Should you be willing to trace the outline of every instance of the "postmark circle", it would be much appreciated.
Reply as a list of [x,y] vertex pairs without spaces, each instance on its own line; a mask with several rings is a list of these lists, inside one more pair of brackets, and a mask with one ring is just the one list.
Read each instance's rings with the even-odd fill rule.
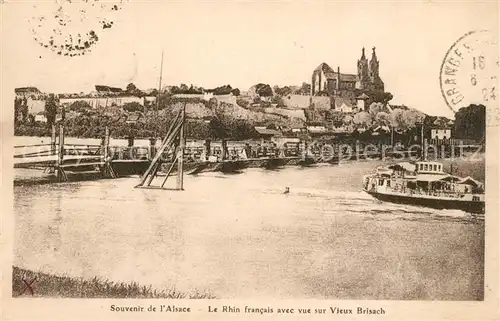
[[497,41],[493,33],[487,30],[479,30],[477,31],[472,31],[459,38],[448,50],[442,62],[440,70],[440,86],[443,97],[448,106],[453,112],[457,112],[460,108],[469,106],[471,104],[480,104],[484,105],[488,108],[494,108],[497,104],[497,78],[499,63]]

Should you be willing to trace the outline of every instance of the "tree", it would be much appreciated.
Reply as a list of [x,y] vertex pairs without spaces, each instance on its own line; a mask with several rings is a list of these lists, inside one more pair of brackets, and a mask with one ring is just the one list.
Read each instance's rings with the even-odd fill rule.
[[380,112],[376,114],[375,119],[375,123],[380,126],[390,126],[391,122],[390,121],[390,116],[388,113],[384,112]]
[[403,110],[401,109],[394,109],[390,115],[390,122],[393,127],[398,130],[403,131],[407,131],[411,129],[416,127],[418,124],[422,124],[425,118],[425,114],[421,112],[414,109]]
[[370,104],[369,108],[369,112],[373,120],[374,118],[375,120],[376,115],[384,109],[384,105],[382,103],[378,102],[374,102]]
[[201,94],[203,93],[203,89],[199,87],[194,86],[191,84],[189,88],[185,93],[188,94]]
[[261,101],[260,105],[262,106],[260,107],[266,108],[271,107],[271,102],[267,101]]
[[189,86],[185,85],[187,84],[182,84],[178,87],[176,86],[172,86],[170,90],[170,92],[172,95],[179,94],[202,94],[203,92],[203,88],[194,86],[192,84]]
[[47,119],[47,124],[49,127],[55,124],[56,117],[57,113],[57,107],[54,94],[50,94],[48,98],[45,103],[45,115]]
[[136,92],[137,88],[134,83],[129,83],[126,87],[126,92],[130,94],[134,94]]
[[170,93],[166,92],[162,92],[159,96],[159,101],[155,101],[154,105],[155,104],[156,104],[158,110],[162,110],[170,106],[172,101],[172,96]]
[[14,124],[15,122],[16,126],[19,121],[20,110],[22,102],[21,99],[17,99],[16,97],[14,104]]
[[205,91],[210,92],[211,92],[215,95],[227,95],[231,93],[233,89],[230,85],[223,85],[225,86],[220,86],[213,89],[209,89]]
[[209,124],[199,120],[193,120],[189,119],[186,121],[185,132],[185,136],[190,138],[199,139],[205,139],[209,136],[209,132],[210,128],[209,129]]
[[420,124],[422,124],[425,117],[425,114],[415,109],[404,110],[403,115],[405,120],[408,128],[413,128]]
[[85,112],[93,108],[91,106],[88,102],[81,100],[79,100],[74,102],[69,106],[68,110],[78,112]]
[[380,101],[384,104],[388,103],[389,101],[393,99],[393,95],[389,92],[384,92],[382,96],[382,101]]
[[31,114],[29,114],[28,117],[28,121],[30,125],[34,125],[35,123],[35,116]]
[[61,111],[61,120],[64,122],[66,118],[66,110],[64,106],[62,106]]
[[367,112],[362,111],[354,115],[353,119],[353,123],[362,127],[367,127],[371,126],[372,120],[372,119],[371,115]]
[[284,107],[285,105],[285,104],[282,97],[278,95],[274,95],[271,99],[271,103],[276,104],[277,104],[277,107]]
[[244,108],[248,108],[249,102],[248,100],[240,98],[239,97],[236,101],[237,105],[239,105],[239,106]]
[[262,97],[269,97],[273,96],[273,91],[270,85],[268,84],[267,84],[260,83],[255,86],[255,90],[258,95]]
[[231,93],[235,96],[240,96],[241,93],[239,89],[238,88],[234,88],[236,89],[231,90]]
[[351,124],[349,123],[353,122],[353,117],[349,115],[346,115],[343,119],[343,123],[346,124]]
[[22,122],[26,122],[28,118],[28,110],[27,99],[25,98],[23,98],[22,103],[20,110],[21,114],[21,118]]
[[123,110],[130,112],[134,112],[138,111],[142,112],[144,111],[144,107],[140,104],[137,102],[132,102],[128,103],[125,103],[123,106]]
[[256,135],[253,124],[246,120],[242,119],[233,119],[229,121],[228,126],[229,134],[230,138],[236,140],[240,140],[252,138],[255,138]]
[[305,82],[303,82],[299,90],[296,91],[296,94],[303,95],[309,95],[311,92],[311,85]]
[[157,97],[158,95],[158,90],[157,89],[153,89],[150,94],[150,96],[152,96]]
[[21,122],[25,122],[27,120],[28,116],[28,112],[27,99],[25,98],[17,98],[15,99],[14,110],[14,122],[16,125]]
[[481,140],[485,137],[486,129],[486,107],[483,105],[478,105],[472,104],[467,107],[460,108],[458,112],[455,115],[454,135],[458,138]]
[[212,98],[211,97],[207,103],[206,102],[206,107],[212,110],[217,110],[218,106],[219,108],[219,103],[217,99],[218,98],[213,97]]
[[387,103],[391,100],[392,100],[393,96],[391,93],[387,92],[373,92],[369,94],[369,95],[373,102],[377,102],[381,103],[385,105]]
[[293,90],[293,88],[289,86],[285,86],[280,88],[279,86],[275,85],[273,88],[275,94],[284,97],[282,96],[287,96],[291,94]]
[[211,120],[210,119],[209,128],[209,133],[211,138],[216,139],[220,139],[227,138],[227,132],[228,132],[227,128],[224,123],[220,118],[216,117]]

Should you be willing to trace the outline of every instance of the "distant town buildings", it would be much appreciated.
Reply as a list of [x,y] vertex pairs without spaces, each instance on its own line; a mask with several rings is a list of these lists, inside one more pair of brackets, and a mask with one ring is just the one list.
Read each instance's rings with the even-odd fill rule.
[[103,96],[107,96],[111,95],[111,96],[115,95],[119,95],[124,93],[124,92],[121,88],[113,87],[102,85],[95,85],[95,88],[98,94]]
[[440,139],[438,140],[446,139],[450,139],[451,137],[451,128],[435,128],[431,129],[431,138],[434,139]]
[[443,140],[444,139],[448,139],[452,138],[452,127],[454,126],[454,122],[441,117],[439,117],[433,122],[432,127],[430,133],[430,138],[433,139]]
[[34,87],[22,87],[18,88],[15,88],[15,100],[22,100],[24,104],[28,107],[28,113],[34,115],[44,110],[45,102],[46,95],[39,90],[38,88]]
[[271,128],[268,128],[264,126],[255,126],[254,128],[261,138],[266,139],[270,139],[277,136],[277,137],[282,136],[282,132],[280,130]]
[[146,101],[154,101],[157,99],[154,97],[142,97],[130,96],[108,97],[89,97],[83,96],[85,97],[63,98],[58,99],[61,105],[69,106],[74,103],[78,101],[83,101],[89,104],[93,108],[103,108],[113,106],[122,106],[125,104],[135,102],[140,104],[144,106]]
[[[95,85],[95,91],[88,93],[63,93],[55,95],[58,102],[61,106],[69,106],[78,101],[83,101],[93,108],[103,108],[113,106],[122,106],[125,104],[135,102],[144,106],[154,104],[157,98],[154,96],[145,94],[140,96],[134,95],[125,91],[120,88],[102,85]],[[28,113],[35,116],[35,121],[44,121],[45,101],[49,94],[41,92],[37,87],[21,87],[15,89],[16,99],[22,99],[28,108]]]
[[365,92],[375,92],[384,93],[384,84],[379,74],[379,62],[375,51],[375,47],[372,48],[372,56],[369,61],[365,55],[365,50],[363,47],[361,56],[357,63],[357,74],[342,73],[339,66],[335,72],[328,64],[324,63],[320,64],[312,73],[311,92],[311,96],[327,96],[331,98],[333,108],[340,111],[351,112],[355,109],[362,110],[367,109],[366,102],[369,97]]
[[43,95],[42,92],[35,87],[22,87],[20,88],[15,88],[15,92],[16,98],[31,98],[35,99]]
[[236,104],[236,96],[230,93],[231,94],[219,95],[214,95],[214,93],[210,92],[205,92],[201,94],[175,94],[171,97],[178,98],[199,99],[203,100],[208,101],[213,98],[217,99],[218,102],[230,103],[231,104]]

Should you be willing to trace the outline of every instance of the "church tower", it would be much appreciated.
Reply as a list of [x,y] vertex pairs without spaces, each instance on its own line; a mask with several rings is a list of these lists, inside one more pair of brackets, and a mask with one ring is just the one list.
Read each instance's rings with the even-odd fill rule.
[[384,91],[384,84],[380,77],[379,72],[379,62],[376,55],[375,48],[374,46],[372,49],[372,55],[371,59],[369,63],[369,76],[371,84],[372,90],[374,90],[382,92]]
[[362,89],[369,80],[370,79],[369,74],[368,60],[366,58],[365,53],[365,49],[363,46],[362,50],[362,54],[361,57],[358,61],[358,79],[361,84]]
[[376,81],[379,77],[379,62],[376,55],[375,48],[374,46],[372,49],[372,55],[371,59],[369,63],[369,69],[370,79],[372,83]]

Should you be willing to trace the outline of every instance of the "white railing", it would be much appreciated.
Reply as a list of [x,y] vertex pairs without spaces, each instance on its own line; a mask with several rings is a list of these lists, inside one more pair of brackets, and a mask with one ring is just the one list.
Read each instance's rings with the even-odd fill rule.
[[416,195],[430,196],[439,197],[453,198],[460,199],[465,197],[466,193],[453,191],[445,191],[441,190],[437,191],[429,191],[404,188],[398,189],[400,188],[391,188],[389,189],[393,192],[409,195],[408,194],[411,196]]

